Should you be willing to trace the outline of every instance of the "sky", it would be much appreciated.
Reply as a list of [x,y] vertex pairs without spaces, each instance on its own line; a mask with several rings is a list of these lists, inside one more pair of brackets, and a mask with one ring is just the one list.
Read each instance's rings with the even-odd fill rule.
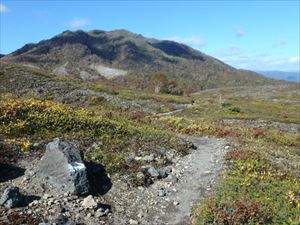
[[157,1],[112,1],[48,1],[36,0],[32,1],[0,0],[0,53],[7,54],[19,48],[28,43],[35,43],[44,39],[48,39],[66,30],[91,30],[95,29],[104,30],[124,29],[141,34],[146,37],[172,40],[184,43],[204,53],[217,58],[237,68],[256,70],[271,70],[292,71],[299,70],[299,44],[300,40],[299,33],[299,17],[300,5],[299,0],[290,1],[286,0],[278,1],[247,1],[243,0],[221,1]]

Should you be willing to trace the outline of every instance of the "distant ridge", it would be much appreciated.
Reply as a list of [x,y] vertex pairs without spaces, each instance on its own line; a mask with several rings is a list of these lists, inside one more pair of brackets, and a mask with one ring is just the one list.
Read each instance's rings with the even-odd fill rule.
[[300,71],[294,71],[290,72],[286,71],[257,71],[257,73],[259,73],[267,77],[279,80],[283,80],[293,82],[300,82]]

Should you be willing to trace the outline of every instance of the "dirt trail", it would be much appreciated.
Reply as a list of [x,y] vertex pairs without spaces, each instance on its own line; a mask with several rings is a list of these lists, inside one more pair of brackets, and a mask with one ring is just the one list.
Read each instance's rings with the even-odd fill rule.
[[156,116],[168,116],[176,114],[176,113],[184,111],[186,109],[190,108],[196,104],[186,104],[185,106],[179,109],[174,110],[169,112],[161,113],[157,113]]
[[[223,139],[207,137],[184,137],[193,143],[198,149],[192,150],[190,154],[182,158],[178,158],[177,162],[173,166],[172,174],[178,178],[178,182],[172,183],[165,179],[158,180],[148,188],[142,188],[130,189],[120,182],[115,181],[112,189],[107,193],[106,197],[109,197],[114,203],[114,220],[113,224],[130,224],[131,218],[139,224],[150,225],[185,225],[190,224],[190,216],[192,212],[192,207],[200,201],[212,186],[222,167],[225,150],[226,141]],[[160,194],[163,191],[164,195]]]
[[190,215],[192,211],[192,207],[199,202],[199,201],[214,182],[214,181],[222,167],[225,150],[224,149],[225,143],[223,139],[211,138],[190,137],[189,140],[193,142],[197,149],[182,159],[176,167],[184,169],[183,175],[178,183],[174,186],[178,191],[172,195],[171,200],[180,204],[171,208],[170,212],[168,212],[167,222],[172,225],[183,224],[190,224]]

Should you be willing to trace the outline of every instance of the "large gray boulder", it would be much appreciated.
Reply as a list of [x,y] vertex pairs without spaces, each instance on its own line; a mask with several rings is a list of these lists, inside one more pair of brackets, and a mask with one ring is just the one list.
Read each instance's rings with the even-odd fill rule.
[[24,196],[19,192],[19,188],[17,187],[12,187],[5,189],[3,194],[2,195],[0,200],[0,204],[9,209],[21,206],[23,202],[24,198]]
[[89,184],[87,176],[87,170],[82,159],[80,151],[77,146],[73,143],[65,142],[58,138],[57,138],[48,144],[46,148],[46,152],[42,158],[39,164],[37,172],[41,176],[49,178],[50,183],[66,192],[69,192],[73,194],[83,195],[89,193]]

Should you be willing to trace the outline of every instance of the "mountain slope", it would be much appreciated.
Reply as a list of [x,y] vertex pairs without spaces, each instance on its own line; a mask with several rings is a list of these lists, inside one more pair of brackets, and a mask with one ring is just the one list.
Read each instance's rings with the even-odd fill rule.
[[146,38],[140,35],[124,30],[105,31],[97,30],[86,32],[80,30],[74,32],[66,31],[48,40],[42,41],[36,44],[28,44],[12,53],[0,58],[5,61],[24,64],[31,67],[39,68],[56,75],[65,76],[72,76],[80,78],[84,80],[114,79],[122,83],[130,83],[132,80],[139,79],[137,86],[145,87],[149,76],[156,72],[163,72],[173,79],[177,80],[182,86],[189,87],[193,89],[211,88],[223,86],[256,85],[272,83],[276,82],[255,73],[236,69],[216,59],[191,48],[189,46],[171,41],[163,41]]

